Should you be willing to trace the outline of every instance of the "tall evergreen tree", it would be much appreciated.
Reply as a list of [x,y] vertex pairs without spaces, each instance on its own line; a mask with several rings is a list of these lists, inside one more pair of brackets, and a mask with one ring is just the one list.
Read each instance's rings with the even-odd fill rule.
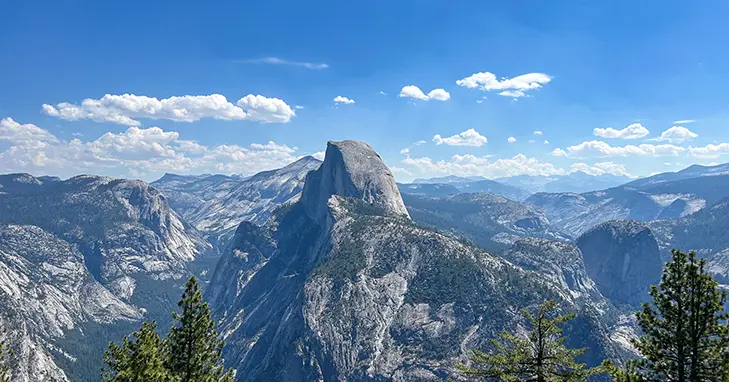
[[559,326],[574,317],[574,315],[558,315],[556,311],[557,306],[555,301],[548,301],[540,305],[536,316],[526,310],[522,311],[530,324],[530,329],[526,339],[517,336],[508,332],[500,333],[500,341],[493,340],[494,350],[490,353],[475,350],[471,359],[473,368],[463,366],[459,367],[463,373],[471,377],[499,379],[507,382],[514,381],[546,382],[559,381],[586,381],[593,371],[574,359],[583,353],[586,349],[569,349],[563,343],[565,339]]
[[172,329],[168,337],[169,344],[168,348],[169,352],[167,367],[171,374],[179,378],[181,382],[204,382],[233,381],[233,371],[225,371],[220,359],[223,343],[218,337],[214,322],[211,318],[210,310],[208,304],[204,303],[196,280],[193,276],[186,284],[186,289],[178,305],[183,312],[173,314],[176,324]]
[[[11,375],[11,371],[9,363],[9,357],[11,353],[9,348],[5,340],[0,340],[0,382],[10,382]],[[0,329],[0,334],[4,334],[4,330]]]
[[641,311],[637,313],[638,323],[644,334],[633,342],[644,357],[640,365],[640,371],[646,379],[673,382],[719,381],[727,377],[727,365],[729,361],[729,328],[726,324],[727,315],[723,311],[728,295],[705,270],[705,260],[696,258],[694,251],[686,254],[677,250],[672,250],[672,260],[665,265],[659,285],[651,287],[652,304],[644,303]]
[[104,361],[107,366],[103,373],[103,380],[111,382],[172,382],[176,380],[171,378],[164,366],[164,349],[163,342],[156,331],[156,323],[152,321],[143,324],[142,328],[132,334],[133,340],[126,336],[120,346],[110,342],[109,347],[104,356]]

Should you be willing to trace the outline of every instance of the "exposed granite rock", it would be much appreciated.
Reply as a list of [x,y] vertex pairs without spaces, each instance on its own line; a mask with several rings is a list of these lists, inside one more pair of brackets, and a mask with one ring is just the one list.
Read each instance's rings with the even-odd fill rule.
[[586,269],[588,274],[595,282],[602,294],[618,305],[627,304],[637,306],[649,298],[648,293],[651,285],[655,284],[659,281],[663,264],[657,242],[652,232],[646,224],[633,221],[611,221],[597,226],[580,236],[576,242],[583,254]]

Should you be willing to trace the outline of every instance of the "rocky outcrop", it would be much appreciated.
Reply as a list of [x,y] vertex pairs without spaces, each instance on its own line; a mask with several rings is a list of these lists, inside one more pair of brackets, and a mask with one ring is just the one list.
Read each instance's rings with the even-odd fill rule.
[[87,323],[110,324],[119,321],[132,321],[142,318],[141,311],[120,300],[95,280],[85,267],[83,255],[72,246],[38,227],[10,225],[0,227],[0,316],[0,326],[6,330],[5,334],[13,353],[13,381],[67,381],[66,375],[54,361],[54,356],[61,353],[58,343],[68,331],[77,329]]
[[47,182],[37,181],[33,189],[8,193],[0,195],[0,223],[34,225],[76,246],[82,254],[86,267],[95,278],[121,298],[129,299],[134,293],[137,275],[159,280],[180,278],[188,274],[186,264],[205,255],[212,249],[198,231],[182,220],[172,211],[161,193],[144,182],[83,175],[64,181]]
[[334,195],[352,198],[363,201],[375,209],[379,209],[382,214],[398,216],[409,216],[392,173],[379,156],[370,146],[363,142],[355,141],[330,142],[327,145],[325,160],[319,169],[310,173],[307,177],[302,194],[301,201],[308,215],[320,223],[324,221],[329,214],[329,200]]
[[403,199],[413,220],[422,225],[435,228],[442,232],[449,232],[464,238],[485,249],[492,251],[500,251],[506,249],[518,239],[528,237],[533,237],[555,239],[564,239],[569,237],[553,227],[543,213],[522,203],[489,193],[464,193],[438,198],[416,195],[404,194]]
[[[414,224],[410,219],[389,170],[369,146],[360,142],[347,141],[329,144],[325,160],[320,169],[309,174],[300,200],[277,211],[264,227],[246,223],[240,225],[230,250],[224,254],[209,287],[207,295],[227,344],[224,355],[227,363],[236,368],[240,381],[299,381],[322,380],[375,381],[439,381],[455,372],[455,364],[467,358],[471,349],[486,347],[500,330],[516,328],[520,323],[519,309],[534,306],[548,298],[557,298],[569,312],[579,310],[580,299],[560,297],[572,295],[561,284],[487,253],[475,247]],[[584,361],[594,364],[613,351],[613,344],[602,333],[608,332],[599,321],[588,320],[589,324],[576,327],[574,337],[590,348]]]
[[647,301],[650,285],[656,284],[660,279],[663,263],[657,242],[649,227],[643,223],[632,221],[613,221],[598,225],[578,238],[576,243],[582,252],[587,273],[596,284],[601,293],[618,305],[625,305],[638,306],[642,302]]
[[221,252],[227,248],[238,225],[245,220],[258,225],[264,224],[276,208],[297,198],[302,191],[306,175],[320,166],[322,162],[308,155],[280,169],[261,172],[247,178],[221,175],[198,176],[166,175],[151,184],[175,201],[173,207],[189,222],[205,235],[214,246],[217,252]]

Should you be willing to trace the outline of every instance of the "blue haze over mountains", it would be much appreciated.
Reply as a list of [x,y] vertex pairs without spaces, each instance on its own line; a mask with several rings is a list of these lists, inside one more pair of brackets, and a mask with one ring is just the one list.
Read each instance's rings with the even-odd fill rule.
[[579,312],[577,321],[567,329],[576,346],[591,348],[582,361],[593,365],[605,358],[624,360],[635,355],[628,341],[636,334],[631,314],[647,296],[647,286],[655,282],[672,246],[695,251],[709,260],[709,269],[723,284],[729,281],[729,165],[695,166],[676,172],[635,179],[577,173],[559,177],[519,177],[494,180],[452,177],[419,180],[410,184],[398,184],[375,150],[362,141],[329,142],[324,162],[305,156],[287,166],[248,177],[217,175],[166,175],[150,184],[141,181],[82,175],[67,179],[19,174],[0,175],[0,295],[5,303],[0,310],[0,325],[19,329],[6,339],[17,352],[13,359],[13,380],[96,380],[106,342],[119,339],[144,320],[157,319],[161,326],[169,324],[169,315],[187,276],[200,277],[225,340],[225,363],[237,369],[239,381],[284,380],[438,381],[454,372],[454,367],[472,348],[484,348],[498,331],[515,328],[519,319],[513,312],[548,298],[556,298],[567,311]]

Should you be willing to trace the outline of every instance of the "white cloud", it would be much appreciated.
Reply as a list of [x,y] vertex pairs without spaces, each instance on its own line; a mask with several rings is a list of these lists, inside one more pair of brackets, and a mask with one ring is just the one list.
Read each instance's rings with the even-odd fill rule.
[[532,139],[531,139],[527,142],[534,144],[532,143],[536,143],[536,140]]
[[413,145],[417,146],[422,145],[428,142],[424,140],[420,140],[420,141],[415,142]]
[[313,157],[319,160],[323,161],[325,157],[325,151],[320,151],[310,155]]
[[695,157],[704,158],[717,158],[723,155],[729,154],[729,143],[721,143],[717,144],[709,144],[705,146],[701,147],[689,147],[688,154]]
[[695,120],[691,119],[684,119],[686,120],[681,120],[673,121],[673,124],[679,125],[682,124],[686,124],[695,122]]
[[544,140],[543,144],[544,143],[545,144],[549,144],[550,142],[548,140]]
[[21,124],[15,121],[11,118],[5,118],[0,121],[0,140],[3,140],[11,142],[24,142],[29,141],[50,142],[54,142],[58,140],[53,134],[33,124]]
[[332,100],[336,103],[334,104],[354,104],[355,102],[354,100],[340,95],[336,97]]
[[697,138],[699,135],[682,126],[674,126],[661,133],[661,137],[652,139],[658,141],[666,141],[674,143],[680,143]]
[[518,140],[514,137],[509,137],[507,140],[508,143],[514,143]]
[[50,116],[72,121],[87,119],[99,122],[107,122],[121,124],[129,126],[141,126],[139,119],[164,119],[182,122],[193,122],[205,118],[210,118],[224,120],[250,120],[264,122],[288,122],[295,114],[294,110],[281,99],[249,94],[237,101],[235,105],[228,101],[225,96],[218,94],[195,96],[175,96],[161,100],[156,98],[131,94],[115,95],[107,94],[100,99],[85,99],[79,105],[66,102],[60,103],[54,106],[47,104],[42,105],[42,111]]
[[[621,146],[612,146],[605,142],[595,140],[582,142],[579,145],[569,146],[565,155],[575,157],[589,156],[608,157],[648,156],[677,156],[686,150],[685,148],[669,144],[656,145],[650,144],[631,145]],[[557,152],[556,148],[553,155]],[[563,154],[565,152],[560,150]]]
[[180,139],[179,132],[166,131],[158,127],[142,128],[132,126],[123,132],[115,133],[109,132],[94,140],[84,141],[76,138],[69,141],[60,140],[47,131],[33,125],[20,125],[8,117],[0,123],[0,136],[12,144],[9,148],[0,152],[0,172],[27,172],[67,177],[81,173],[91,173],[114,176],[126,176],[130,174],[146,174],[150,176],[164,172],[190,173],[213,172],[236,173],[253,173],[283,166],[297,159],[296,148],[272,142],[261,144],[254,143],[247,147],[232,145],[204,146],[194,141]]
[[295,105],[295,106],[294,108],[298,110],[300,109],[304,109],[304,106],[300,105]]
[[418,99],[426,101],[433,99],[433,100],[444,101],[450,99],[450,94],[445,90],[440,88],[431,90],[427,95],[418,87],[414,85],[403,86],[400,93],[398,97]]
[[406,169],[401,167],[396,167],[392,166],[394,167],[390,167],[390,169],[393,175],[397,177],[398,176],[403,176],[407,177],[412,176],[412,173]]
[[499,92],[498,95],[509,97],[511,97],[515,99],[517,99],[526,95],[523,90],[504,90],[506,91]]
[[472,128],[461,133],[454,135],[450,137],[442,138],[441,135],[435,135],[432,140],[438,145],[445,144],[451,146],[466,146],[479,147],[488,142],[487,138],[478,133],[475,129]]
[[580,171],[586,173],[590,175],[597,176],[607,174],[618,176],[622,176],[633,177],[626,169],[623,165],[612,162],[599,162],[591,165],[584,163],[575,163],[570,166],[571,172],[575,172]]
[[536,130],[532,133],[535,135],[543,135],[543,132],[538,130]]
[[263,122],[278,122],[282,123],[289,122],[291,117],[295,116],[295,112],[291,108],[291,107],[282,100],[277,98],[270,98],[260,95],[254,95],[250,94],[238,100],[237,105],[247,112],[248,119]]
[[262,64],[281,65],[302,67],[307,69],[318,70],[325,69],[329,67],[326,63],[319,63],[296,61],[288,60],[275,57],[267,57],[263,58],[255,59],[239,60],[235,61],[239,63],[250,64]]
[[429,176],[439,175],[482,176],[489,178],[494,178],[521,175],[563,175],[567,173],[564,169],[557,168],[548,162],[542,162],[535,158],[528,158],[521,153],[509,159],[500,159],[493,161],[488,157],[480,157],[469,154],[467,155],[456,155],[447,161],[443,160],[437,161],[427,157],[415,158],[409,156],[400,162],[409,167],[410,171]]
[[377,94],[382,95],[387,95],[387,93],[383,91],[379,91],[379,93]]
[[647,129],[639,123],[634,123],[620,130],[617,130],[609,127],[607,128],[595,128],[592,133],[596,136],[606,138],[632,139],[636,139],[644,137],[649,134],[649,130]]
[[409,154],[410,150],[410,148],[405,148],[401,150],[400,149],[400,154],[406,155]]
[[481,104],[483,101],[484,100],[476,100],[476,103]]
[[525,96],[527,91],[537,89],[550,82],[552,77],[542,73],[530,73],[511,78],[503,78],[499,81],[493,73],[487,72],[479,72],[455,82],[457,85],[469,88],[478,88],[483,91],[499,91],[499,95],[516,98]]
[[551,153],[550,155],[558,157],[566,157],[567,155],[567,154],[563,149],[559,148],[555,148]]

